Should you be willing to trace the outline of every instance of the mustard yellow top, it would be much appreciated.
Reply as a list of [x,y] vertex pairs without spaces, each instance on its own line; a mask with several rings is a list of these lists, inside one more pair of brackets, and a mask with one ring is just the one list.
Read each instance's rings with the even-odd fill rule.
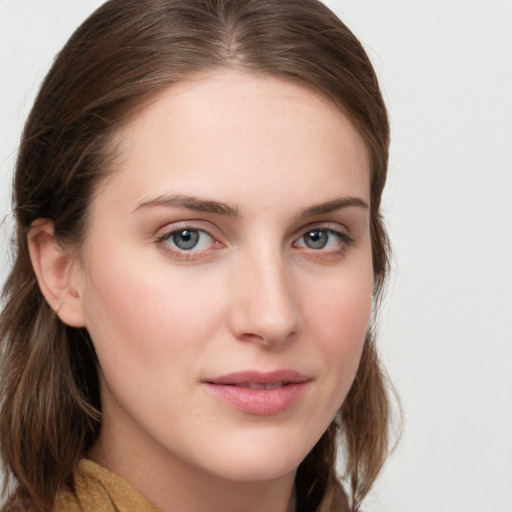
[[[161,512],[161,510],[152,505],[124,480],[100,465],[88,459],[82,459],[79,464],[74,474],[74,491],[64,490],[57,495],[52,512]],[[334,487],[326,493],[318,512],[330,512],[346,510],[344,506],[339,507],[340,503],[346,501],[337,495]],[[289,507],[290,512],[295,509],[293,497]]]
[[103,467],[88,459],[82,459],[74,475],[75,491],[62,491],[57,495],[52,512],[160,512],[160,510],[151,504],[126,482],[118,476]]

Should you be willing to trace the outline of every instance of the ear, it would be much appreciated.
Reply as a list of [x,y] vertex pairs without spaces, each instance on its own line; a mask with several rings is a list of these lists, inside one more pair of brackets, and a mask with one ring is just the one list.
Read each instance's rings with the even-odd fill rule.
[[50,306],[57,314],[63,323],[73,327],[84,327],[86,323],[82,305],[82,300],[76,259],[64,251],[55,237],[53,222],[47,219],[37,219],[32,224],[28,234],[28,244],[31,261],[41,292]]

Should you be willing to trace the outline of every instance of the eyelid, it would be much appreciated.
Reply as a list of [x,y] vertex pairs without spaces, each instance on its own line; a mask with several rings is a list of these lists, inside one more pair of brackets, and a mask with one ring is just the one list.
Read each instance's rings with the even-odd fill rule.
[[[186,261],[203,260],[209,260],[215,255],[214,252],[227,246],[223,236],[216,227],[210,223],[203,220],[187,220],[172,222],[159,229],[153,238],[154,243],[162,250],[172,258],[178,260]],[[306,251],[310,254],[315,253],[318,257],[337,254],[343,254],[351,246],[355,244],[355,239],[350,233],[347,227],[337,222],[327,221],[318,221],[309,223],[296,230],[292,238],[291,246],[296,248],[302,251]],[[212,240],[211,247],[199,250],[181,250],[167,243],[167,239],[174,233],[187,229],[206,233]],[[302,239],[307,233],[314,230],[326,231],[339,237],[340,242],[336,248],[318,249],[297,245],[298,240]]]
[[302,236],[308,232],[315,230],[323,230],[338,233],[343,236],[353,240],[353,236],[351,234],[349,229],[344,225],[338,222],[326,221],[320,221],[307,224],[296,230],[293,236],[294,239],[298,238]]
[[188,220],[173,221],[166,223],[156,230],[155,239],[162,239],[174,232],[187,229],[192,230],[200,231],[204,232],[215,239],[221,238],[221,234],[217,228],[209,222],[203,220],[187,219]]
[[[350,234],[348,229],[344,226],[338,223],[328,222],[315,222],[302,227],[295,235],[293,241],[294,246],[304,250],[319,253],[343,252],[355,243],[354,237]],[[325,231],[338,236],[340,239],[340,247],[333,249],[315,249],[304,246],[296,246],[297,241],[303,238],[307,234],[314,230]]]
[[[211,228],[210,226],[206,227],[204,221],[181,221],[169,224],[158,230],[154,237],[154,243],[168,255],[172,258],[185,261],[199,259],[210,259],[207,257],[212,256],[212,251],[220,249],[224,247],[223,243],[219,241],[220,236],[213,232],[217,230]],[[188,230],[202,232],[209,236],[213,240],[210,248],[198,250],[182,250],[169,244],[167,241],[172,235],[172,234],[184,230]]]

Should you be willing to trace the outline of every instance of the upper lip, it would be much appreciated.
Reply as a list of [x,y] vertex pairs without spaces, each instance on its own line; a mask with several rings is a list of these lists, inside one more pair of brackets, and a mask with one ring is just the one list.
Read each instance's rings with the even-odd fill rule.
[[226,385],[234,385],[247,383],[263,385],[281,383],[285,384],[306,382],[311,380],[311,378],[304,374],[294,370],[283,369],[273,371],[265,372],[254,370],[235,372],[204,380],[204,382],[213,384]]

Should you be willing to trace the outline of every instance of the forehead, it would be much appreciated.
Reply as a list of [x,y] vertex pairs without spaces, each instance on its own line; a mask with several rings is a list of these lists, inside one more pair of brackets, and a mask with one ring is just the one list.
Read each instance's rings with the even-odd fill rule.
[[122,175],[120,186],[133,185],[132,190],[137,199],[155,193],[154,186],[158,181],[162,194],[173,193],[186,183],[186,194],[210,195],[212,186],[221,190],[251,194],[264,187],[274,192],[300,178],[320,191],[333,186],[333,181],[339,180],[348,193],[369,193],[370,162],[368,152],[361,136],[348,119],[332,102],[314,91],[279,78],[224,70],[183,81],[170,86],[156,96],[114,135],[115,146],[121,154],[111,179],[115,181]]

